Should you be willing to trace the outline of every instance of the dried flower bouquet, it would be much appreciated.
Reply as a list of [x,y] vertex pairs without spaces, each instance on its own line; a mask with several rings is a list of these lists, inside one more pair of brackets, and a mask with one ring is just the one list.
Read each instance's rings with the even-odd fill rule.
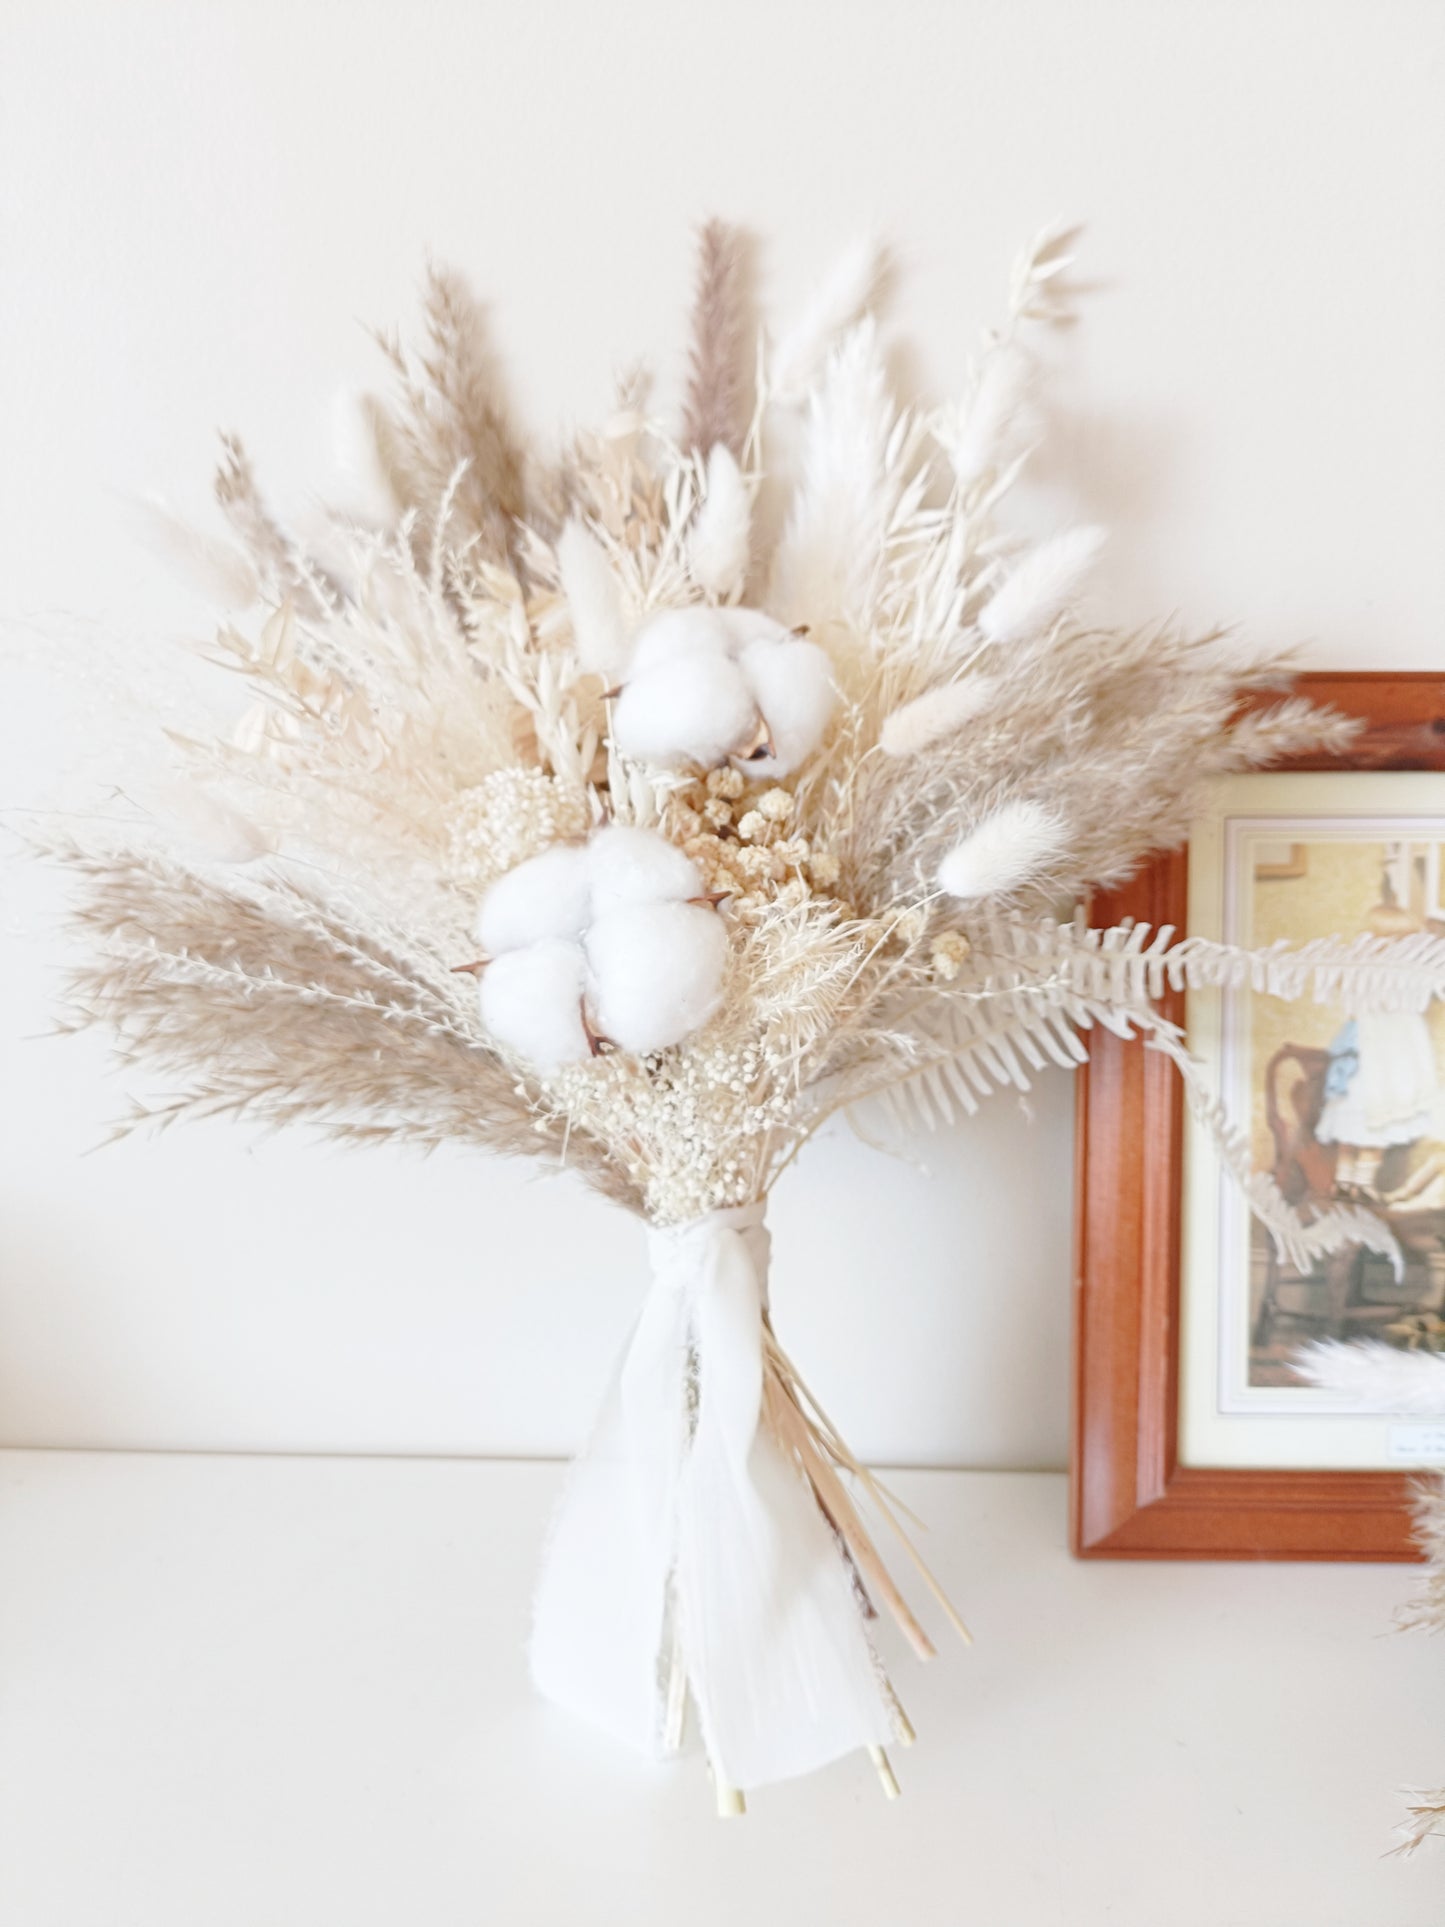
[[869,1633],[876,1608],[890,1612],[920,1655],[933,1648],[873,1544],[863,1505],[897,1516],[805,1390],[769,1322],[763,1206],[773,1184],[825,1118],[869,1098],[925,1123],[1080,1056],[1092,1024],[1140,1034],[1171,1057],[1281,1245],[1295,1252],[1389,1235],[1359,1210],[1301,1221],[1210,1103],[1155,1000],[1163,984],[1252,980],[1271,989],[1415,1004],[1445,986],[1445,946],[1371,943],[1251,956],[1134,927],[1098,933],[1052,913],[1183,837],[1206,781],[1345,734],[1347,725],[1282,694],[1278,664],[1253,662],[1218,635],[1105,632],[1079,614],[1098,531],[1076,528],[1030,545],[1000,515],[1037,433],[1031,333],[1062,314],[1067,238],[1047,233],[1016,267],[1008,324],[984,343],[963,403],[936,409],[898,401],[876,313],[884,263],[871,247],[850,251],[795,326],[773,338],[753,326],[740,236],[717,222],[704,227],[685,406],[675,432],[655,417],[641,379],[626,383],[608,420],[553,458],[520,439],[477,305],[453,276],[431,275],[418,354],[386,341],[393,391],[360,406],[380,504],[301,539],[272,516],[239,443],[228,442],[217,488],[232,542],[204,551],[234,609],[212,652],[247,683],[252,703],[231,735],[181,742],[190,800],[168,836],[133,825],[59,852],[76,870],[88,955],[72,987],[77,1020],[111,1025],[126,1057],[182,1079],[181,1094],[130,1121],[225,1113],[275,1124],[303,1119],[349,1141],[458,1142],[567,1167],[647,1222],[654,1280],[592,1445],[572,1473],[541,1577],[532,1658],[542,1690],[643,1748],[676,1747],[690,1701],[725,1812],[752,1788],[866,1746],[893,1789],[883,1745],[910,1733]]

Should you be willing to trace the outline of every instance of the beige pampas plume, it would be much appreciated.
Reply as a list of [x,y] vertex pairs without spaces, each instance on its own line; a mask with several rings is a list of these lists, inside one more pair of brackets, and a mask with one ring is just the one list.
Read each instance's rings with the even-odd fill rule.
[[999,693],[996,679],[977,675],[955,682],[941,685],[893,711],[883,722],[879,742],[886,754],[896,757],[910,756],[945,738],[987,709]]
[[235,543],[206,534],[173,512],[161,499],[149,498],[130,503],[130,515],[143,542],[187,583],[222,609],[233,612],[249,608],[260,595],[258,573]]
[[942,891],[965,902],[1004,896],[1038,880],[1063,852],[1066,844],[1066,828],[1061,818],[1049,808],[1026,798],[1005,803],[953,847],[940,863],[937,880]]
[[400,502],[415,513],[414,545],[420,555],[430,551],[443,505],[461,536],[474,538],[485,555],[498,560],[508,554],[515,521],[525,514],[524,454],[512,423],[499,364],[492,346],[486,311],[458,274],[433,267],[427,275],[423,302],[427,341],[414,362],[393,339],[378,337],[398,378],[398,402],[373,417],[380,458]]
[[1008,643],[1042,634],[1063,610],[1086,577],[1106,539],[1103,529],[1086,526],[1069,530],[1038,545],[1017,564],[979,616],[979,628],[991,643]]
[[810,298],[795,322],[780,338],[770,359],[769,386],[773,398],[787,402],[798,401],[808,392],[841,334],[878,308],[891,274],[890,255],[876,236],[864,235],[850,243]]
[[1020,437],[1020,417],[1028,398],[1032,372],[1028,356],[1016,343],[1002,342],[984,358],[971,399],[938,434],[959,484],[967,488],[1010,458]]
[[707,460],[706,491],[688,539],[688,569],[695,583],[705,593],[725,602],[742,593],[750,561],[751,500],[749,490],[731,450],[721,441],[713,443]]
[[691,352],[682,441],[683,449],[705,455],[719,444],[736,457],[741,451],[750,409],[751,356],[744,236],[740,230],[714,218],[700,229],[697,285],[691,321]]
[[577,656],[584,670],[612,680],[621,670],[627,651],[627,632],[619,586],[603,547],[584,524],[574,518],[566,524],[556,544],[559,580],[569,607]]

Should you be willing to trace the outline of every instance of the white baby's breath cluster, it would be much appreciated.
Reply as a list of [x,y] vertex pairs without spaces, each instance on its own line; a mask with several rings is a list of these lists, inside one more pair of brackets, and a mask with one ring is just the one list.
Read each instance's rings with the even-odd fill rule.
[[480,893],[493,881],[556,842],[585,836],[590,826],[585,792],[537,768],[508,767],[490,772],[479,784],[459,794],[447,818],[446,869],[460,887]]

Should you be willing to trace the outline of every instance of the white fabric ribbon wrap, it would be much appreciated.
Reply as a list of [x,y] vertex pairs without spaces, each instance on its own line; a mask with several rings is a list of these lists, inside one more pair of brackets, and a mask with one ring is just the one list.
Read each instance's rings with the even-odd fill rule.
[[[652,1284],[589,1444],[569,1476],[545,1555],[536,1600],[531,1656],[534,1678],[543,1694],[643,1751],[662,1752],[670,1591],[687,1679],[714,1772],[741,1789],[805,1773],[850,1750],[884,1743],[897,1734],[894,1706],[868,1637],[852,1571],[802,1472],[762,1423],[763,1331],[769,1241],[761,1203],[714,1213],[680,1227],[649,1231]],[[694,1424],[688,1413],[689,1356],[695,1360],[698,1400]]]

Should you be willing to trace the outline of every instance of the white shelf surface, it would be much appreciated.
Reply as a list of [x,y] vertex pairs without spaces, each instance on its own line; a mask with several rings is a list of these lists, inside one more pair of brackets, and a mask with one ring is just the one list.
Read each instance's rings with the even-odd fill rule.
[[561,1468],[517,1462],[155,1456],[12,1451],[0,1455],[0,1922],[10,1927],[734,1927],[1437,1927],[1445,1915],[1445,1843],[1407,1861],[1384,1857],[1403,1785],[1445,1782],[1445,1652],[1390,1628],[1415,1576],[1408,1567],[1074,1563],[1064,1548],[1064,1481],[1056,1475],[901,1473],[895,1485],[931,1525],[927,1553],[977,1635],[925,1669],[890,1649],[889,1662],[920,1741],[894,1758],[905,1797],[889,1805],[862,1754],[808,1780],[754,1793],[744,1821],[718,1822],[699,1758],[664,1768],[636,1760],[533,1698],[523,1652],[533,1571]]

